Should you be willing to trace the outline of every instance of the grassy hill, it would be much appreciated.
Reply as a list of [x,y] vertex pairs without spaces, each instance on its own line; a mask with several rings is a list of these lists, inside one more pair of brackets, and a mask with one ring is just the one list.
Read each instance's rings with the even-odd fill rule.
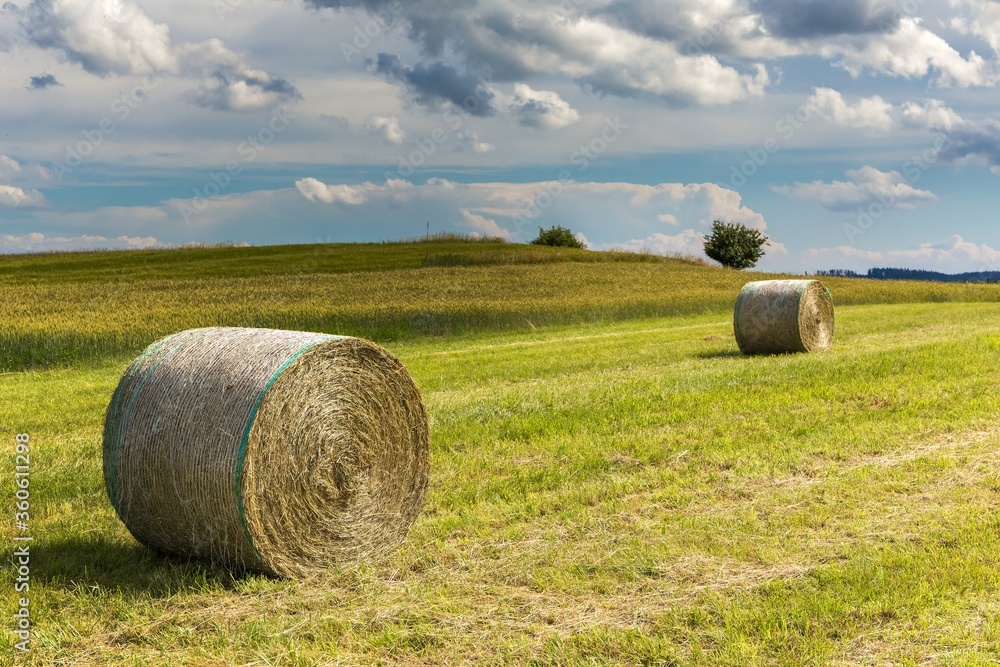
[[425,240],[379,243],[330,243],[301,245],[236,247],[223,244],[218,246],[124,251],[87,251],[63,253],[0,255],[0,284],[13,285],[70,283],[118,282],[146,279],[193,279],[249,277],[311,273],[332,274],[410,269],[431,265],[452,265],[559,262],[566,261],[599,262],[616,261],[669,262],[674,260],[653,255],[589,252],[563,248],[509,244],[493,238],[478,239],[462,236],[442,235]]
[[[466,332],[529,329],[540,326],[729,311],[744,282],[774,276],[718,269],[694,262],[640,254],[592,252],[518,245],[439,241],[430,243],[340,244],[254,248],[214,248],[0,257],[0,372],[136,354],[158,337],[188,328],[217,325],[287,328],[364,336],[382,342]],[[946,285],[827,278],[838,305],[884,303],[1000,300],[1000,285]]]
[[[839,306],[835,349],[815,355],[744,358],[733,341],[730,308],[742,283],[763,275],[724,271],[687,262],[481,244],[421,244],[159,251],[145,276],[141,252],[0,258],[3,322],[0,425],[32,437],[31,603],[34,640],[23,664],[138,665],[516,664],[521,665],[987,665],[1000,663],[1000,474],[999,287],[825,279]],[[431,417],[432,471],[427,506],[401,550],[383,563],[351,566],[299,583],[231,573],[207,564],[160,558],[138,545],[115,517],[102,487],[100,428],[110,395],[128,358],[160,334],[203,324],[254,324],[372,334],[401,358],[421,388]],[[12,627],[14,570],[6,567],[0,580],[4,601],[0,661],[14,655]],[[0,478],[0,499],[14,498],[13,474]],[[307,263],[311,253],[344,257]],[[1,529],[10,556],[11,521]]]

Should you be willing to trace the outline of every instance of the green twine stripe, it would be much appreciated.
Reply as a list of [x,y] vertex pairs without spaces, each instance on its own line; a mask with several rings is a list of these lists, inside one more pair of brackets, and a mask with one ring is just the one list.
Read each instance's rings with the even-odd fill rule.
[[248,526],[245,515],[242,485],[245,457],[250,433],[260,406],[271,387],[286,369],[306,352],[317,344],[331,339],[340,338],[338,335],[325,338],[307,343],[277,368],[260,393],[252,408],[240,442],[235,474],[235,493],[239,520],[248,543],[259,561],[265,563],[264,559],[257,548]]
[[801,315],[802,300],[804,296],[805,291],[807,290],[811,283],[810,281],[803,281],[803,283],[799,293],[798,298],[797,310]]
[[[164,359],[172,352],[177,349],[179,345],[172,348],[150,368],[146,372],[135,386],[130,395],[124,410],[110,425],[110,433],[106,434],[110,442],[110,450],[107,456],[107,467],[106,490],[114,508],[120,514],[117,493],[118,460],[125,423],[136,400],[138,394],[144,384]],[[147,347],[139,357],[131,363],[115,391],[108,412],[108,416],[116,416],[125,390],[125,378],[132,376],[134,371],[141,367],[144,362],[152,357],[157,353],[173,339],[181,334],[177,333],[169,336]]]

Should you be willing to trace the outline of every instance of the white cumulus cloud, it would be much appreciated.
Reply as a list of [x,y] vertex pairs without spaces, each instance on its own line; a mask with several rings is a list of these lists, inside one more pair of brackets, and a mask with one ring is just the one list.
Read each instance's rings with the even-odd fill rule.
[[470,211],[466,209],[461,209],[464,225],[469,229],[471,229],[473,234],[477,234],[481,236],[495,236],[503,238],[508,238],[514,236],[510,231],[499,226],[495,220]]
[[896,207],[904,209],[911,209],[922,203],[937,200],[937,196],[931,192],[917,189],[908,184],[901,174],[896,171],[884,172],[869,166],[860,169],[847,171],[846,175],[849,180],[828,182],[816,181],[805,183],[797,182],[792,185],[772,186],[774,192],[817,204],[831,211],[844,211],[853,210],[875,202],[880,202],[888,208]]
[[368,199],[368,191],[375,188],[370,183],[362,186],[342,185],[327,185],[316,179],[310,177],[296,181],[296,186],[300,193],[311,201],[321,202],[329,204],[338,203],[357,206],[365,203]]
[[632,239],[624,242],[607,244],[601,249],[612,250],[645,251],[668,256],[677,255],[683,255],[702,256],[705,237],[703,233],[692,229],[687,229],[678,234],[670,235],[656,233],[642,239]]
[[436,224],[514,239],[528,240],[536,235],[538,228],[560,225],[582,234],[595,245],[640,238],[661,232],[664,224],[707,230],[714,219],[739,222],[763,231],[767,226],[763,216],[745,206],[738,193],[711,183],[645,185],[641,184],[562,181],[518,183],[461,183],[433,177],[423,184],[395,181],[384,184],[326,184],[314,178],[304,178],[296,183],[298,192],[309,201],[326,204],[351,204],[337,212],[341,224],[365,221],[369,224],[411,224],[413,220],[434,220]]
[[125,0],[34,0],[22,13],[22,24],[26,35],[39,47],[60,50],[68,60],[78,63],[87,71],[100,76],[178,71],[178,60],[171,47],[168,25],[151,20],[138,6]]
[[13,186],[0,184],[0,206],[15,207],[40,207],[45,205],[46,201],[43,195],[36,190],[25,190],[21,188]]
[[457,149],[460,152],[468,150],[474,153],[481,154],[488,153],[494,151],[496,147],[493,143],[485,140],[478,131],[471,129],[459,130],[456,136],[459,142]]
[[995,0],[953,0],[953,4],[962,4],[970,8],[975,13],[972,19],[957,17],[952,19],[951,26],[961,32],[974,35],[982,38],[993,48],[994,52],[1000,54],[1000,4]]
[[[705,257],[704,250],[705,234],[697,230],[687,229],[677,234],[671,235],[656,233],[642,239],[632,239],[625,242],[605,244],[601,249],[610,250],[625,250],[639,252],[649,252],[662,255],[671,256],[677,255],[682,256]],[[766,263],[789,255],[785,244],[772,241],[765,248],[765,257],[762,261]]]
[[185,99],[196,106],[219,111],[246,111],[270,107],[300,99],[302,95],[289,81],[248,65],[245,56],[230,49],[221,39],[213,38],[203,42],[178,44],[175,49],[185,73],[202,77],[197,88],[186,93]]
[[888,131],[893,126],[893,106],[878,96],[860,99],[853,104],[848,104],[839,92],[833,89],[817,87],[804,106],[811,112],[843,126],[882,131]]
[[904,124],[910,127],[935,130],[950,130],[954,127],[964,123],[964,119],[940,100],[930,99],[921,104],[910,101],[905,103],[901,108],[901,112]]
[[32,232],[20,235],[0,235],[0,249],[9,252],[26,252],[61,251],[88,249],[137,249],[150,248],[159,245],[158,239],[151,237],[132,237],[125,235],[110,238],[102,235],[52,236],[38,232]]
[[854,77],[858,77],[866,71],[891,76],[910,78],[933,76],[939,85],[955,85],[963,87],[993,85],[998,79],[996,62],[987,60],[972,51],[965,58],[942,37],[925,28],[919,18],[906,17],[901,19],[897,30],[890,33],[878,33],[873,37],[861,38],[855,37],[822,47],[819,52],[827,58],[839,58],[837,64],[845,69]]
[[523,83],[516,83],[514,87],[514,95],[505,101],[508,112],[519,124],[528,127],[548,129],[560,129],[574,124],[580,120],[580,114],[557,93],[552,91],[536,90]]
[[809,267],[827,269],[848,269],[860,272],[873,268],[886,268],[903,267],[912,269],[936,271],[952,274],[985,271],[1000,271],[1000,251],[987,245],[967,241],[960,235],[953,235],[942,242],[920,244],[910,249],[876,250],[865,250],[850,246],[813,249],[804,254],[801,261]]
[[367,120],[365,126],[367,132],[373,136],[377,136],[392,144],[402,144],[406,136],[405,132],[401,129],[398,118],[394,116],[388,117],[372,115]]
[[13,177],[21,174],[22,168],[19,162],[5,155],[0,154],[0,180],[9,180]]
[[212,38],[202,42],[175,44],[171,41],[169,25],[151,20],[136,3],[123,0],[34,0],[20,12],[23,34],[37,47],[58,51],[68,61],[78,63],[87,71],[98,76],[148,74],[173,74],[187,77],[200,76],[201,80],[197,87],[186,94],[185,99],[198,106],[220,111],[242,111],[262,108],[299,99],[301,95],[291,82],[245,63],[245,57],[228,48],[220,38]]

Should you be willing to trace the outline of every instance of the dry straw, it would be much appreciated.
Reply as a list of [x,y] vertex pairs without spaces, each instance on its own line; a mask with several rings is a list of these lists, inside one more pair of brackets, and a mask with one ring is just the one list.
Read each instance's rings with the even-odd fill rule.
[[118,515],[138,541],[159,551],[282,576],[302,576],[334,564],[379,558],[400,545],[422,507],[428,481],[429,459],[428,421],[419,391],[401,363],[378,345],[356,338],[267,329],[209,328],[185,331],[154,343],[128,367],[111,401],[104,428],[104,474],[108,494]]
[[749,283],[742,289],[736,304],[734,319],[735,334],[741,351],[746,354],[771,354],[818,351],[827,349],[832,345],[834,333],[834,309],[831,294],[818,280],[775,280]]

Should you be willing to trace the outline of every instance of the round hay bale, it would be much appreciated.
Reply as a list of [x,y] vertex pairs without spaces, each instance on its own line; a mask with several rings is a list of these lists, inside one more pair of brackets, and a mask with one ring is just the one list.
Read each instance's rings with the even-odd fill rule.
[[128,367],[113,396],[105,419],[103,455],[106,490],[118,515],[137,540],[155,550],[187,557],[206,558],[231,567],[290,577],[301,576],[332,565],[382,557],[399,547],[420,511],[428,483],[429,461],[428,421],[419,391],[400,361],[380,347],[364,339],[303,332],[240,328],[209,328],[184,331],[154,343]]
[[735,306],[734,327],[737,341],[742,353],[750,355],[808,352],[828,349],[832,345],[834,333],[834,309],[831,294],[818,280],[773,280],[749,283],[742,290]]

